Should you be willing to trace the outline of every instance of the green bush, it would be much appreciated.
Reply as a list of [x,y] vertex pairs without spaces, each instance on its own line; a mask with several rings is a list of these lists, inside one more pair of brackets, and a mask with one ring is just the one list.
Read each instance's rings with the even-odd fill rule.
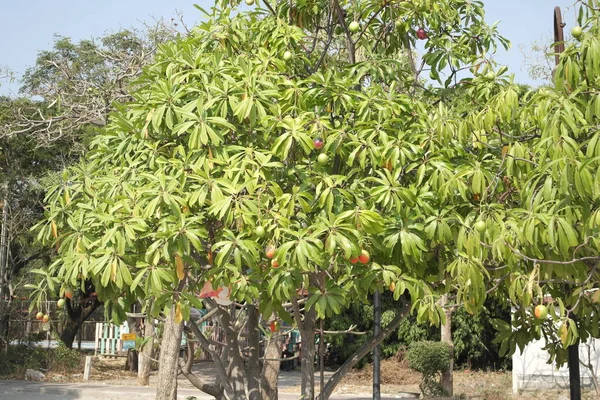
[[54,372],[63,372],[70,373],[76,370],[81,368],[81,364],[82,358],[81,354],[76,350],[70,349],[61,342],[59,340],[59,346],[51,350],[51,355],[52,357],[49,361],[49,365],[50,369]]
[[47,362],[49,359],[48,355],[48,350],[41,348],[29,346],[21,344],[22,345],[10,346],[0,352],[0,377],[9,378],[22,378],[28,368],[33,369],[48,368]]
[[54,372],[69,373],[75,372],[81,368],[82,357],[77,350],[69,349],[60,341],[58,348],[49,349],[21,344],[14,346],[10,346],[6,349],[2,349],[0,355],[0,377],[7,378],[23,378],[26,369],[33,369],[37,370],[42,369]]
[[[510,307],[506,304],[501,304],[494,300],[488,299],[480,312],[475,315],[470,314],[461,307],[452,315],[452,335],[454,342],[454,354],[455,368],[506,370],[511,370],[512,357],[499,355],[499,345],[492,343],[497,333],[490,322],[496,318],[510,322]],[[347,329],[350,325],[356,325],[356,331],[367,332],[363,336],[349,335],[326,335],[326,342],[331,345],[330,363],[334,365],[340,365],[350,357],[373,334],[373,306],[354,302],[340,314],[333,316],[325,322],[325,329],[334,331]],[[382,354],[384,358],[396,355],[399,350],[406,347],[411,343],[424,340],[440,341],[440,328],[429,324],[419,324],[414,316],[409,316],[402,321],[397,331],[391,335],[381,344]],[[393,299],[390,291],[381,294],[384,314],[382,319],[384,323],[393,318],[398,305]],[[361,360],[358,364],[359,368],[371,361],[370,355]]]
[[450,368],[450,360],[451,348],[447,343],[430,341],[415,342],[410,344],[406,353],[406,358],[410,368],[422,373],[423,376],[420,388],[424,396],[430,396],[437,397],[446,395],[441,384],[441,374]]
[[[373,330],[374,310],[372,305],[365,304],[358,302],[353,302],[341,313],[333,316],[325,321],[325,330],[340,331],[345,330],[352,325],[356,326],[355,331],[360,332],[365,332],[365,335],[326,335],[326,342],[331,345],[331,351],[329,359],[329,365],[341,365],[373,335]],[[386,327],[394,318],[398,309],[398,302],[393,300],[392,293],[387,291],[382,294],[382,327]],[[383,358],[388,358],[396,355],[402,343],[399,342],[396,335],[392,334],[381,343],[381,350]],[[358,361],[357,368],[361,368],[372,360],[370,354]]]

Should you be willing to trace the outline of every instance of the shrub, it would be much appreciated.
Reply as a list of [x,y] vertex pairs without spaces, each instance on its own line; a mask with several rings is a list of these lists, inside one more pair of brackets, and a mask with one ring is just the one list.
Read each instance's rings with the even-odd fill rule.
[[80,370],[82,357],[78,351],[67,348],[62,342],[59,342],[58,348],[49,349],[21,344],[9,347],[0,353],[0,377],[5,378],[23,378],[26,369],[40,369],[49,370],[53,372],[70,373]]
[[34,369],[47,368],[47,350],[40,348],[24,345],[14,345],[2,350],[0,354],[0,377],[7,378],[21,378],[24,376],[25,370],[29,368]]
[[437,397],[446,395],[441,384],[441,374],[449,368],[451,350],[449,344],[442,342],[424,341],[416,342],[409,345],[406,357],[410,368],[422,373],[423,375],[422,380],[419,386],[424,396],[430,396]]
[[69,349],[64,343],[59,341],[58,347],[51,350],[51,357],[49,361],[49,365],[50,369],[54,372],[64,372],[69,373],[73,372],[81,367],[81,361],[82,357],[79,351],[73,349]]
[[[512,361],[511,356],[499,356],[499,344],[492,343],[497,333],[490,322],[496,318],[509,322],[511,317],[509,306],[496,300],[488,299],[480,312],[475,315],[470,314],[461,307],[452,315],[452,335],[454,343],[455,368],[482,369],[493,369],[510,370]],[[331,344],[332,364],[340,365],[345,361],[372,335],[373,321],[373,306],[354,302],[339,315],[335,315],[326,321],[326,330],[344,330],[352,325],[356,325],[356,331],[367,332],[367,335],[358,336],[352,335],[326,335],[327,342]],[[440,341],[440,328],[427,323],[419,324],[414,316],[408,316],[400,325],[397,332],[386,339],[381,345],[383,358],[395,355],[404,346],[408,347],[410,343],[425,340]],[[388,318],[385,309],[392,319],[394,315],[393,309],[398,306],[388,290],[382,294],[382,302],[384,314],[382,319],[384,323]],[[371,360],[369,355],[360,361],[357,367],[362,367]]]

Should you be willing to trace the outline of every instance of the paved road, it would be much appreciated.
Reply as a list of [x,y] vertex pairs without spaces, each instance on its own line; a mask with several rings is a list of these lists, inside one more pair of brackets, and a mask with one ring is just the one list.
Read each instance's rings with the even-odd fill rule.
[[[130,400],[154,400],[156,388],[150,387],[124,386],[94,384],[82,384],[72,383],[68,384],[44,383],[25,381],[12,381],[0,381],[0,400],[7,400]],[[214,398],[193,389],[178,389],[178,400],[184,400],[189,396],[194,396],[199,400],[210,400]],[[367,395],[336,395],[331,397],[332,400],[369,400],[373,397]],[[282,400],[296,400],[300,397],[296,394],[281,393],[279,397]],[[395,396],[393,397],[382,397],[382,400],[403,398]]]
[[[150,387],[119,386],[96,384],[66,384],[44,383],[25,381],[0,381],[0,399],[5,400],[74,400],[78,399],[85,400],[128,400],[132,399],[139,400],[154,400],[156,388]],[[180,389],[178,395],[178,399],[184,400],[188,396],[195,396],[200,400],[207,400],[213,398],[209,396],[198,396],[198,392],[190,389]]]

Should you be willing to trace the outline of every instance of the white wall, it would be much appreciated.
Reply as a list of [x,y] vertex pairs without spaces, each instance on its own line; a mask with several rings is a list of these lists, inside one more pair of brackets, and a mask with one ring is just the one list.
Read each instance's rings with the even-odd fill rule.
[[[543,339],[532,342],[526,346],[522,354],[520,354],[518,348],[512,358],[513,364],[512,379],[513,377],[513,392],[517,393],[520,391],[554,388],[568,388],[569,382],[569,375],[568,368],[565,366],[557,370],[553,364],[546,364],[549,359],[549,354],[542,349],[545,343]],[[590,340],[592,365],[597,376],[600,365],[600,340],[596,339]],[[582,386],[591,386],[592,382],[590,378],[590,374],[588,369],[580,365],[580,369]],[[581,362],[587,364],[588,359],[588,346],[582,344],[579,349]]]

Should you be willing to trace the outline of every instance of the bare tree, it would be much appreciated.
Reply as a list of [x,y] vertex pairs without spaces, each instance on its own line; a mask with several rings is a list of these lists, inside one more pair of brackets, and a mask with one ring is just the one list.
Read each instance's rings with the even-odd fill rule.
[[552,77],[554,65],[554,57],[552,45],[553,42],[551,38],[545,37],[533,42],[528,46],[521,46],[520,49],[523,55],[528,74],[533,80],[548,84],[552,81]]
[[14,73],[9,68],[4,66],[0,66],[0,85],[1,85],[3,81],[7,81],[12,82],[14,78]]
[[178,33],[175,22],[159,20],[152,25],[148,24],[141,30],[125,30],[115,33],[74,43],[69,37],[56,36],[53,49],[39,52],[35,65],[26,71],[21,82],[20,94],[37,101],[25,103],[13,110],[12,123],[0,125],[0,137],[26,134],[35,137],[39,146],[48,146],[57,140],[67,138],[72,142],[78,143],[84,141],[85,137],[107,124],[109,113],[113,110],[115,102],[124,103],[131,100],[131,85],[144,66],[150,64],[159,45],[175,37]]

